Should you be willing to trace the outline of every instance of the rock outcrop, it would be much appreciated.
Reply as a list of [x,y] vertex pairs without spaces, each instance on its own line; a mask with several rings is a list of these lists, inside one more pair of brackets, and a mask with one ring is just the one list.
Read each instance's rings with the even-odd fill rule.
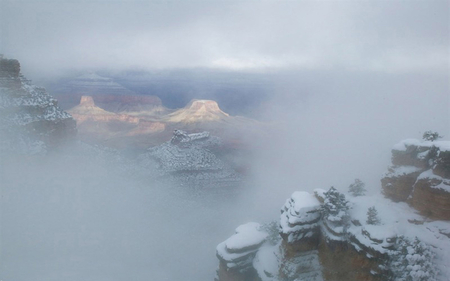
[[169,126],[182,129],[188,131],[199,131],[206,130],[221,137],[225,141],[229,143],[242,141],[243,136],[247,135],[255,137],[264,135],[265,131],[262,124],[255,120],[239,116],[231,116],[220,109],[216,101],[210,100],[191,100],[185,107],[174,112],[161,117],[161,121],[165,122]]
[[181,130],[175,130],[171,140],[160,145],[148,149],[147,152],[140,157],[140,165],[144,167],[148,166],[152,167],[156,166],[162,176],[180,179],[187,185],[195,185],[200,186],[205,185],[212,186],[227,185],[235,182],[240,179],[234,169],[225,161],[221,159],[219,151],[222,144],[220,138],[211,135],[207,132],[189,134]]
[[192,100],[186,107],[176,111],[168,116],[168,121],[175,123],[187,123],[210,122],[217,122],[231,116],[221,110],[216,102],[211,100]]
[[422,142],[413,139],[409,139],[396,144],[392,150],[392,165],[381,181],[384,195],[389,198],[395,201],[405,201],[418,210],[424,215],[433,219],[450,220],[450,142],[446,141],[426,141]]
[[320,228],[319,224],[321,216],[321,205],[319,201],[315,196],[308,193],[299,191],[294,193],[281,209],[280,228],[280,234],[287,247],[288,255],[293,252],[313,250],[317,248],[319,241],[319,236]]
[[[428,141],[406,140],[394,146],[392,161],[393,165],[382,180],[382,192],[387,199],[379,195],[373,196],[360,196],[347,198],[333,187],[328,190],[316,189],[313,195],[307,192],[294,192],[281,209],[278,236],[270,231],[268,241],[280,241],[270,244],[265,242],[245,260],[245,275],[233,269],[232,265],[241,260],[230,255],[223,259],[225,240],[217,248],[220,263],[217,280],[233,280],[290,281],[306,280],[311,281],[346,281],[350,280],[367,281],[406,280],[447,280],[450,273],[447,261],[450,256],[450,221],[450,198],[449,159],[450,143],[445,141]],[[383,217],[379,218],[375,206],[383,211]],[[413,208],[402,202],[407,201]],[[421,216],[413,209],[420,210]]]
[[73,108],[68,111],[73,117],[76,120],[80,138],[88,142],[102,142],[116,138],[117,141],[111,146],[120,146],[120,140],[124,138],[126,143],[129,138],[135,137],[135,136],[156,134],[165,131],[165,124],[155,121],[144,119],[137,116],[126,114],[122,114],[111,112],[97,106],[92,96],[82,96],[79,105]]
[[[319,281],[327,280],[334,281],[360,280],[365,281],[376,281],[395,280],[399,265],[397,261],[399,256],[410,253],[405,259],[411,258],[410,262],[415,264],[415,259],[419,258],[420,251],[412,259],[414,250],[410,248],[406,254],[397,240],[406,232],[413,237],[422,232],[425,238],[435,237],[434,246],[438,245],[442,255],[446,255],[450,242],[440,229],[450,226],[441,223],[437,230],[433,224],[425,225],[418,225],[404,218],[405,214],[392,214],[393,210],[389,210],[390,216],[398,216],[391,223],[381,224],[372,224],[360,221],[361,214],[355,213],[346,207],[348,202],[343,195],[332,188],[328,191],[317,189],[314,195],[304,192],[294,192],[282,208],[279,226],[279,241],[275,243],[267,242],[276,240],[273,233],[268,235],[267,241],[252,248],[244,258],[240,255],[232,254],[232,246],[228,246],[234,236],[218,245],[217,253],[220,263],[216,280],[231,280],[294,281],[298,280]],[[366,205],[368,201],[363,198],[359,197],[354,199],[353,205],[358,204]],[[434,280],[436,271],[432,268],[431,272],[421,274],[429,274],[430,280]],[[413,271],[405,273],[415,275],[411,272],[419,270],[415,267],[409,267]],[[400,266],[408,267],[405,260]],[[242,245],[242,253],[247,253]],[[438,260],[428,260],[434,264]],[[447,241],[443,244],[439,244],[443,240]],[[384,203],[384,208],[390,205]],[[357,210],[361,206],[355,206]],[[416,232],[415,228],[421,229]]]
[[268,233],[264,231],[259,223],[247,223],[236,228],[236,233],[225,241],[219,244],[216,249],[216,254],[220,262],[217,274],[219,280],[234,281],[244,281],[259,280],[255,278],[257,276],[256,271],[253,266],[253,261],[257,252],[265,241],[268,235]]
[[59,108],[57,100],[50,96],[44,88],[36,87],[20,73],[20,64],[17,60],[7,59],[0,57],[0,127],[2,138],[2,148],[16,150],[16,149],[27,150],[43,150],[60,145],[68,140],[73,139],[76,133],[76,126],[75,122],[69,114]]

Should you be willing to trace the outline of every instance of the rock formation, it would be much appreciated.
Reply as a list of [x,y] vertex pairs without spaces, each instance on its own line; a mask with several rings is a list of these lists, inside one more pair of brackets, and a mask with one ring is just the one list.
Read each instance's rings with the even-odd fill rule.
[[257,280],[255,278],[256,272],[253,266],[253,261],[256,254],[265,241],[268,235],[261,227],[261,225],[257,223],[247,223],[236,228],[236,233],[225,241],[217,245],[216,254],[220,262],[218,272],[217,272],[219,280],[236,281],[240,280],[244,281]]
[[113,146],[120,146],[118,142],[122,139],[128,140],[129,138],[141,135],[150,135],[165,131],[165,125],[160,122],[143,119],[139,117],[126,114],[121,114],[110,112],[98,107],[91,96],[82,96],[79,105],[73,108],[68,111],[76,121],[80,137],[83,140],[89,142],[103,142],[106,140],[116,139],[116,143],[108,143]]
[[229,115],[221,110],[216,102],[211,100],[192,100],[185,108],[178,110],[174,112],[169,115],[167,121],[175,123],[187,123],[210,122],[215,122],[223,120],[228,117],[230,117]]
[[[80,137],[86,142],[101,142],[101,144],[121,148],[124,144],[141,148],[158,145],[170,139],[174,130],[179,129],[192,132],[208,131],[218,136],[231,147],[240,148],[246,137],[262,136],[265,132],[259,122],[244,117],[230,116],[221,110],[215,101],[203,100],[193,100],[184,108],[174,112],[162,106],[160,100],[153,97],[133,96],[108,96],[97,95],[93,96],[82,96],[79,104],[68,111],[77,122]],[[98,99],[103,101],[98,107]],[[113,111],[107,110],[109,107]]]
[[140,157],[140,165],[144,167],[156,167],[160,172],[161,176],[174,178],[183,180],[185,184],[200,185],[206,184],[211,186],[228,185],[229,183],[236,182],[239,178],[233,168],[225,161],[221,159],[220,154],[221,141],[218,137],[212,136],[207,132],[189,134],[181,130],[175,130],[171,140],[160,145],[149,149],[145,154]]
[[57,101],[46,92],[44,88],[36,87],[20,73],[20,63],[16,60],[0,57],[0,129],[2,137],[2,149],[20,149],[29,150],[32,146],[43,150],[60,145],[69,139],[73,139],[76,133],[76,129],[75,122],[70,115],[59,108]]
[[[327,191],[317,188],[313,195],[307,192],[295,191],[281,209],[278,233],[269,235],[270,239],[254,248],[242,267],[243,271],[236,270],[236,265],[240,261],[240,256],[230,254],[227,240],[217,246],[217,255],[220,261],[216,279],[220,281],[227,280],[293,281],[300,280],[316,281],[320,280],[339,281],[357,280],[368,281],[403,280],[446,280],[450,274],[448,263],[450,248],[450,224],[449,220],[450,200],[449,159],[450,143],[443,141],[429,141],[405,140],[394,146],[392,164],[382,181],[382,189],[385,196],[399,203],[395,203],[379,195],[351,197],[349,199],[332,187]],[[368,220],[369,213],[377,209],[382,210],[383,216],[375,220]],[[421,215],[400,201],[406,201],[414,208],[420,211]],[[276,241],[273,235],[279,238],[278,242],[270,244],[269,240]]]
[[433,219],[450,220],[450,142],[446,141],[426,141],[422,142],[413,139],[409,139],[396,144],[392,150],[392,165],[381,181],[384,195],[389,198],[395,201],[405,201],[418,210],[424,215]]

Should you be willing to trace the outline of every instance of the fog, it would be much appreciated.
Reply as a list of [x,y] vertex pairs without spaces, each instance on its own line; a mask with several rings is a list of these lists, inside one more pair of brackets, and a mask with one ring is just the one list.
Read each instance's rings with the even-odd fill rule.
[[205,67],[234,70],[261,71],[287,68],[349,70],[369,70],[385,72],[407,72],[415,70],[448,70],[448,56],[449,28],[448,1],[411,1],[407,3],[403,1],[241,1],[138,1],[42,1],[2,0],[0,22],[0,53],[20,60],[32,80],[40,76],[59,75],[61,71],[75,68],[140,69],[155,69]]
[[279,219],[279,209],[293,191],[334,187],[344,191],[356,177],[366,182],[369,194],[380,193],[380,177],[390,163],[390,148],[404,138],[421,138],[424,131],[436,130],[448,140],[450,135],[449,34],[449,1],[335,1],[320,2],[228,1],[151,1],[0,1],[0,53],[20,61],[24,75],[34,80],[57,78],[67,71],[103,70],[107,71],[197,69],[270,75],[270,90],[252,111],[252,116],[268,123],[265,137],[246,135],[253,150],[248,177],[244,182],[230,189],[194,188],[159,181],[144,172],[124,172],[131,164],[106,160],[76,146],[56,151],[47,156],[1,156],[1,240],[0,279],[5,281],[26,280],[212,280],[218,265],[214,247],[230,236],[239,224],[251,221],[266,222]]

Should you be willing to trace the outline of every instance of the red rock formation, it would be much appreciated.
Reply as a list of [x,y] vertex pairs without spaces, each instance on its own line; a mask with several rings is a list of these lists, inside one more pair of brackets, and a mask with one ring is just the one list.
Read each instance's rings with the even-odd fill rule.
[[85,107],[94,107],[95,105],[93,98],[90,96],[82,96],[80,100],[80,101],[79,105]]
[[137,125],[137,127],[128,132],[126,135],[129,136],[144,135],[164,131],[166,128],[165,124],[160,122],[148,121],[149,120],[140,119]]
[[221,110],[216,102],[211,100],[192,100],[186,107],[176,111],[168,116],[167,121],[175,123],[188,123],[211,122],[218,122],[223,121],[228,119],[232,119],[229,115]]
[[449,142],[441,141],[437,141],[433,142],[429,141],[421,142],[417,140],[406,140],[396,144],[392,152],[392,163],[394,165],[381,181],[384,195],[394,201],[406,201],[419,211],[424,215],[433,219],[450,220],[450,146]]
[[[421,213],[429,218],[433,219],[450,220],[450,181],[447,181],[441,178],[424,178],[417,180],[414,186],[414,191],[412,195],[411,204],[414,208],[420,211]],[[442,188],[438,187],[442,186]]]

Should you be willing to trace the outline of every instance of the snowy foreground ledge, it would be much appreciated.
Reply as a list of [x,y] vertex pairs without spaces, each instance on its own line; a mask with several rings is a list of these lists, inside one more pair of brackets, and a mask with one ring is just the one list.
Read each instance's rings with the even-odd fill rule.
[[[311,281],[330,280],[330,274],[337,274],[336,280],[387,280],[449,280],[450,272],[448,266],[450,259],[450,222],[440,221],[428,221],[405,203],[395,203],[379,195],[353,197],[335,190],[333,192],[317,189],[314,195],[302,191],[294,192],[281,209],[279,225],[279,242],[271,244],[266,241],[273,238],[258,223],[248,223],[237,228],[235,234],[217,246],[217,255],[221,263],[219,267],[217,280],[261,280],[265,281],[292,280],[307,280]],[[379,211],[377,215],[379,220],[376,224],[368,223],[368,209],[374,206]],[[390,279],[394,273],[398,278]],[[427,279],[417,278],[425,275]],[[324,213],[327,207],[330,213]]]
[[217,257],[222,261],[226,263],[228,268],[233,268],[237,266],[245,268],[247,266],[251,263],[257,251],[267,238],[267,232],[260,230],[261,226],[259,223],[249,222],[236,228],[236,233],[225,241],[219,244],[216,249]]

